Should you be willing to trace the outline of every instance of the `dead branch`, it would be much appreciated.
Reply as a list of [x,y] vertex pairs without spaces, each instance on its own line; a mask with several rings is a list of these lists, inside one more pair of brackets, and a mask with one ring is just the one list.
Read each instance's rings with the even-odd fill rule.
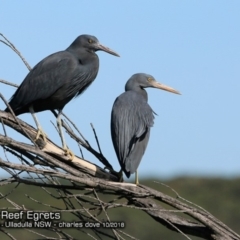
[[[0,111],[0,119],[4,134],[0,134],[0,144],[4,156],[0,156],[0,166],[8,175],[0,181],[1,188],[8,187],[7,193],[0,192],[0,199],[6,202],[6,206],[0,208],[2,210],[21,211],[26,212],[32,210],[30,205],[25,205],[12,195],[23,185],[34,188],[34,192],[40,192],[46,196],[43,200],[38,194],[20,192],[35,206],[34,211],[39,212],[61,212],[61,222],[52,222],[50,227],[42,229],[24,228],[28,232],[39,238],[56,239],[79,239],[80,235],[95,239],[137,239],[125,230],[125,220],[114,221],[110,213],[113,209],[127,208],[145,212],[157,222],[189,239],[193,236],[211,240],[240,240],[240,236],[205,210],[183,199],[175,192],[176,197],[172,197],[143,185],[137,185],[118,181],[118,176],[113,170],[111,165],[102,153],[96,132],[92,124],[93,131],[98,147],[98,151],[94,149],[69,118],[65,115],[64,127],[72,139],[92,154],[112,172],[107,171],[91,162],[77,156],[71,161],[64,155],[64,151],[48,137],[45,145],[40,138],[36,143],[31,140],[35,138],[37,132],[35,128],[10,113]],[[5,226],[6,222],[0,222],[0,232],[10,239],[18,239],[17,235]],[[30,70],[29,65],[16,48],[6,37],[0,34],[3,38],[2,42],[18,54]],[[15,131],[15,135],[19,134],[25,137],[26,142],[18,142],[14,136],[8,136],[7,127]],[[64,222],[71,225],[74,231],[59,225]],[[78,227],[82,225],[91,224],[100,224],[100,227]],[[0,80],[1,83],[16,87],[16,85],[6,80]],[[0,92],[2,101],[7,105],[2,92]],[[106,228],[107,224],[112,225],[110,228]],[[71,223],[69,219],[75,219]]]

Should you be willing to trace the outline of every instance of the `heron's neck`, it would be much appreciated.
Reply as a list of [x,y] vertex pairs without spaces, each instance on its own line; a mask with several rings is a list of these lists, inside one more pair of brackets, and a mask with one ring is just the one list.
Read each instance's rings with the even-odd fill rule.
[[79,61],[79,63],[83,65],[87,65],[89,64],[93,65],[98,68],[99,64],[99,60],[98,55],[94,52],[87,51],[86,49],[82,48],[78,49],[70,46],[71,47],[67,48],[67,51],[71,52]]
[[148,95],[146,90],[142,88],[140,88],[140,92],[139,93],[143,96],[146,101],[148,101]]
[[135,86],[130,89],[127,89],[128,92],[128,90],[133,91],[139,94],[147,101],[148,101],[148,95],[145,89],[138,86]]

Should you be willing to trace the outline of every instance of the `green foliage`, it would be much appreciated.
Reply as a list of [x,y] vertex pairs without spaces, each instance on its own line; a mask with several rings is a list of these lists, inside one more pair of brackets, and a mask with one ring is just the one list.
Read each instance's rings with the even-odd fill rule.
[[[239,234],[240,214],[239,202],[240,196],[240,178],[232,179],[223,179],[217,178],[213,179],[209,178],[192,178],[182,177],[166,181],[158,180],[158,183],[153,182],[157,180],[149,179],[140,183],[160,191],[173,197],[177,196],[170,188],[174,189],[181,197],[191,202],[204,208]],[[126,225],[123,231],[139,239],[160,239],[169,240],[176,239],[181,240],[186,238],[178,233],[169,230],[160,224],[156,222],[144,212],[139,210],[124,207],[107,209],[111,221],[123,221]],[[41,188],[21,184],[11,192],[7,197],[21,206],[24,205],[29,209],[48,210],[52,209],[51,205],[62,209],[66,208],[61,201],[51,197]],[[12,235],[18,239],[37,239],[36,235],[22,229],[7,229]],[[80,233],[73,229],[66,229],[77,239],[93,239],[82,233]],[[0,187],[0,193],[5,194],[10,193],[10,189],[13,189],[13,184]],[[116,195],[109,195],[98,193],[99,198],[104,201],[116,198]],[[7,207],[13,207],[10,203],[1,197],[0,204],[1,209]],[[64,214],[63,220],[69,222],[75,220],[72,215]],[[0,240],[10,239],[4,234],[0,232]],[[106,219],[106,217],[102,211],[100,218]],[[121,203],[127,203],[126,199],[121,199]],[[86,229],[86,232],[93,234],[90,229]],[[159,181],[169,186],[169,188],[159,183]],[[56,190],[49,189],[53,195]],[[31,200],[28,196],[39,201],[39,202]],[[40,203],[44,203],[51,206],[44,206]],[[201,239],[195,237],[189,236],[193,239]],[[98,212],[93,212],[92,214],[98,214]],[[49,234],[56,237],[54,233]],[[107,235],[105,239],[110,239]],[[47,231],[48,230],[44,230],[46,235]]]

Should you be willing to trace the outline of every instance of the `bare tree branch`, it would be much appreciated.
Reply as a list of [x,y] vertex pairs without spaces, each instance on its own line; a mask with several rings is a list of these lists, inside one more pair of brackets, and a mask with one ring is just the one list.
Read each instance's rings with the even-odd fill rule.
[[[178,193],[174,190],[176,197],[174,198],[146,186],[120,182],[116,173],[109,162],[102,153],[96,132],[92,124],[91,124],[98,147],[98,151],[94,149],[72,121],[64,114],[66,120],[62,122],[64,127],[73,140],[96,157],[110,172],[84,159],[77,156],[71,161],[65,156],[64,151],[48,137],[45,145],[41,139],[34,143],[37,130],[11,113],[0,111],[0,119],[4,134],[0,134],[0,146],[5,156],[0,156],[0,167],[6,172],[7,176],[0,180],[1,189],[9,187],[8,191],[0,194],[0,199],[8,204],[0,209],[5,210],[23,211],[25,213],[32,210],[29,201],[35,205],[34,212],[61,212],[61,222],[52,222],[50,227],[42,229],[22,228],[27,232],[32,234],[41,239],[79,239],[79,235],[95,239],[138,239],[126,231],[124,218],[121,222],[114,222],[109,210],[127,208],[145,212],[160,224],[182,235],[187,239],[191,239],[191,235],[211,240],[240,240],[240,236],[204,209],[180,197]],[[17,190],[23,185],[35,188],[33,192],[27,193],[21,192],[28,200],[25,205],[17,198],[12,197]],[[30,71],[30,66],[16,48],[4,35],[0,33],[3,40],[0,41],[17,53]],[[10,239],[18,239],[18,236],[1,222],[0,231]],[[100,224],[100,227],[76,227],[82,224]],[[16,87],[17,85],[1,79],[0,83]],[[16,141],[16,136],[25,136],[25,142]],[[15,132],[13,137],[8,136],[8,126]],[[7,107],[8,104],[0,91],[1,98]],[[69,224],[70,227],[62,228],[61,223]],[[106,224],[114,224],[107,229]],[[41,200],[41,194],[47,197]],[[39,195],[34,195],[34,191],[39,193]],[[70,223],[69,219],[74,219]],[[54,116],[57,112],[53,111]]]

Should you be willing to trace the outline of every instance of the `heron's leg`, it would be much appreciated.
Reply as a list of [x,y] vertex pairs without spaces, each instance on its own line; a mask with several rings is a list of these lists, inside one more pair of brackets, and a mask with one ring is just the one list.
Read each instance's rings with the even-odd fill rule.
[[121,169],[118,174],[119,178],[119,182],[123,182],[123,173],[122,169]]
[[31,113],[36,125],[38,129],[37,134],[35,140],[36,142],[37,138],[38,140],[41,135],[45,143],[47,142],[47,136],[44,132],[36,116],[32,105],[31,107],[30,105],[29,110]]
[[136,169],[135,176],[135,184],[138,185],[139,185],[138,176],[138,171]]
[[57,125],[58,127],[61,140],[63,149],[66,155],[70,156],[70,158],[72,161],[74,157],[74,153],[67,147],[66,143],[62,130],[62,125],[61,116],[62,110],[59,110],[59,112],[57,118]]

